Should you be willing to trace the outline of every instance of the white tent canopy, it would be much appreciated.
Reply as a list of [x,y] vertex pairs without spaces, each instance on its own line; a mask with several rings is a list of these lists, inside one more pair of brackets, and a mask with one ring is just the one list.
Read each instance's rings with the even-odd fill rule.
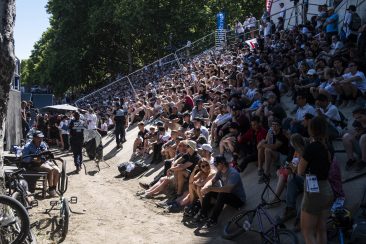
[[78,109],[78,108],[68,104],[62,104],[60,105],[47,106],[40,109],[43,110],[54,110],[71,111],[77,111]]

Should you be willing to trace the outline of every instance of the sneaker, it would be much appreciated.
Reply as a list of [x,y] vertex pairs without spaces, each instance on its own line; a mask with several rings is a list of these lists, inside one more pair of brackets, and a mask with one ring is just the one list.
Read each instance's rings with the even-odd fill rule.
[[145,194],[145,190],[140,191],[136,192],[136,196],[140,196]]
[[354,159],[349,159],[346,163],[345,170],[347,170],[347,171],[351,169],[354,165],[356,162],[356,160]]
[[360,160],[356,166],[355,172],[356,171],[357,172],[361,172],[366,166],[366,162],[365,162],[361,160],[361,162]]
[[282,223],[285,222],[290,219],[296,217],[297,214],[296,209],[290,207],[286,207],[284,212],[283,213],[280,217],[280,220]]
[[263,169],[259,169],[257,173],[259,175],[257,176],[262,176],[264,174],[264,170]]
[[217,224],[217,222],[213,220],[210,218],[209,218],[206,223],[205,222],[204,228],[211,229],[209,228],[214,228]]
[[140,187],[141,187],[146,190],[150,188],[149,184],[145,183],[139,182]]
[[201,213],[200,211],[195,218],[196,223],[201,223],[206,221],[208,217],[206,215],[202,214]]
[[53,197],[57,196],[56,190],[52,189],[53,190],[49,190],[48,193],[51,197]]

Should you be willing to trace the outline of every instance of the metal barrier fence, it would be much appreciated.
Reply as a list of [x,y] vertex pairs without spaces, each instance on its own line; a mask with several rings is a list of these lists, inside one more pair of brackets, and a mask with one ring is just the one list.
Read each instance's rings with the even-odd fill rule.
[[[124,96],[136,96],[136,90],[142,89],[150,82],[155,83],[162,77],[173,71],[176,69],[182,68],[182,63],[187,61],[207,50],[211,49],[223,42],[230,44],[230,43],[238,38],[238,36],[233,29],[225,33],[224,38],[221,32],[213,32],[193,42],[188,41],[187,45],[164,57],[124,77],[120,78],[80,99],[74,103],[78,106],[84,106],[89,103],[91,104],[95,101],[97,96],[108,97],[113,92],[121,97]],[[300,21],[303,22],[305,14],[303,13],[304,9],[303,3],[296,6],[286,9],[285,19],[285,29],[295,25]],[[245,40],[248,39],[254,38],[262,32],[264,27],[260,25],[262,24],[260,19],[255,22],[255,27],[243,34]],[[312,11],[320,5],[309,3],[306,17],[307,16],[317,15]],[[277,18],[276,17],[280,15],[281,11],[269,16],[276,23]],[[132,89],[132,92],[128,90],[129,85]],[[120,90],[122,92],[115,92]]]

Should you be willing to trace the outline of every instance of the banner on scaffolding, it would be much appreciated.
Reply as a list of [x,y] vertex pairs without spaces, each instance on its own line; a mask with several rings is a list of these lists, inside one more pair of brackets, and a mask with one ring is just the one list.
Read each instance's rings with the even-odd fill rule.
[[219,12],[216,17],[217,17],[217,28],[218,30],[222,30],[225,29],[225,14],[223,12]]
[[273,1],[274,0],[266,0],[266,10],[269,14],[270,13]]
[[245,41],[248,46],[249,44],[250,49],[252,50],[256,48],[258,44],[257,39],[255,38],[253,39],[247,40]]

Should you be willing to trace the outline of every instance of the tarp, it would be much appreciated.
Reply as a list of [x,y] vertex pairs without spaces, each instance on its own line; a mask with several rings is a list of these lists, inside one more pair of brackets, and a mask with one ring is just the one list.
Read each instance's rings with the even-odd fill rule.
[[68,104],[63,104],[59,105],[47,106],[40,109],[43,111],[53,111],[57,110],[62,111],[77,111],[78,109],[78,108]]

